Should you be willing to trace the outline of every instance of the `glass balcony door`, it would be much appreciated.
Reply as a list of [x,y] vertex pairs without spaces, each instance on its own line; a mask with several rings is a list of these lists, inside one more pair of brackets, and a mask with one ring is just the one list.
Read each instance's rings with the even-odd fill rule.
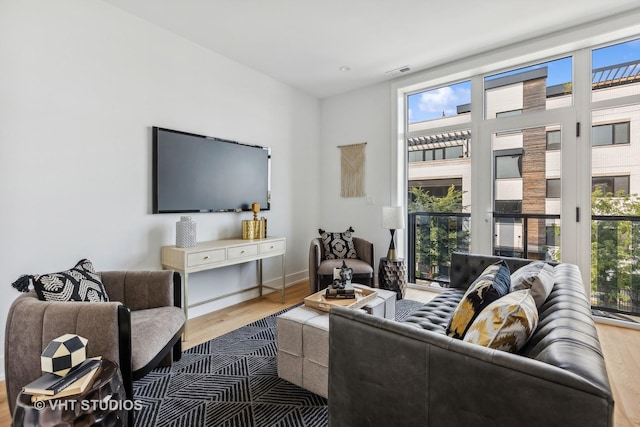
[[592,53],[591,112],[591,249],[591,302],[594,307],[610,310],[640,314],[640,63],[640,39],[595,49]]

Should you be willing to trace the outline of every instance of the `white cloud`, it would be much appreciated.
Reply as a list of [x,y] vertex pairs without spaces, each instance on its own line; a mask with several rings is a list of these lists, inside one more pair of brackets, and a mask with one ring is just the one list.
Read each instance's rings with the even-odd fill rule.
[[457,114],[456,106],[467,103],[470,98],[470,93],[469,89],[461,87],[456,88],[455,90],[449,86],[426,92],[421,94],[418,106],[421,111],[426,113],[429,115],[442,115],[443,111],[446,116],[452,116]]

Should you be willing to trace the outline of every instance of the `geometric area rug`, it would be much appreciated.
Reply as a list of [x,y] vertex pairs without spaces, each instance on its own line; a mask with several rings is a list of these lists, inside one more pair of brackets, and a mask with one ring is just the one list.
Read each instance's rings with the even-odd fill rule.
[[[142,379],[134,382],[134,400],[142,408],[134,413],[135,426],[180,427],[204,426],[243,427],[265,427],[282,426],[323,427],[328,425],[327,400],[279,378],[277,374],[276,355],[276,317],[288,310],[283,310],[183,352],[181,360],[171,366],[154,369]],[[404,299],[396,302],[396,320],[401,320],[424,303]]]

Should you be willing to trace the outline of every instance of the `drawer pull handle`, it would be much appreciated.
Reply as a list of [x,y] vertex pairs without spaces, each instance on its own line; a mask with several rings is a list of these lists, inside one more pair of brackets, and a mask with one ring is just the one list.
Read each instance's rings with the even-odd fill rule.
[[273,244],[271,247],[270,245],[270,249],[274,249],[274,248]]
[[245,250],[243,250],[242,249],[241,254],[244,254],[245,252]]
[[208,256],[204,256],[203,259],[206,260],[210,258],[210,256],[206,255]]

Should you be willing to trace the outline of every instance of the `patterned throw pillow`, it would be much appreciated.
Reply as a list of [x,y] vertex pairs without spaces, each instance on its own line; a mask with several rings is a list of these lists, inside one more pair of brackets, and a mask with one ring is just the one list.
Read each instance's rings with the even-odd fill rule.
[[446,331],[447,335],[454,338],[462,339],[469,327],[481,311],[492,302],[507,294],[510,287],[510,272],[506,263],[502,260],[487,267],[479,277],[470,285],[454,312]]
[[324,247],[325,259],[356,259],[357,257],[351,234],[355,231],[351,227],[344,232],[326,232],[321,229],[318,230],[321,236],[321,238]]
[[554,284],[554,267],[546,263],[540,261],[536,261],[522,267],[511,274],[511,292],[516,291],[529,289],[538,309],[542,306],[551,292]]
[[530,290],[520,290],[508,294],[488,305],[477,317],[464,336],[464,341],[495,349],[516,353],[525,345],[535,331],[538,321],[538,312],[535,301]]
[[14,287],[24,292],[28,291],[28,280],[31,279],[38,298],[45,301],[79,301],[102,302],[109,301],[106,291],[102,283],[91,262],[86,259],[82,259],[72,268],[66,271],[41,275],[27,276],[23,276],[13,284]]

